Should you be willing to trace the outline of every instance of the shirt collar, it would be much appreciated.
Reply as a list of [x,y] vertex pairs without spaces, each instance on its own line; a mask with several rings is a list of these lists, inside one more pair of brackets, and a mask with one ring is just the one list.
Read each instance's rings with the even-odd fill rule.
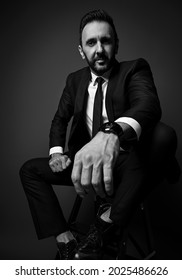
[[93,84],[94,85],[97,78],[100,77],[102,77],[107,83],[109,81],[109,77],[112,70],[112,68],[106,72],[101,76],[98,76],[91,71],[91,81]]

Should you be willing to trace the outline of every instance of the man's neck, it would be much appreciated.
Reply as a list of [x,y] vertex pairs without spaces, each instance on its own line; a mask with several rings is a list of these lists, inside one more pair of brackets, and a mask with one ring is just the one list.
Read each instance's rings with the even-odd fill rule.
[[114,67],[111,68],[107,71],[105,72],[101,75],[99,75],[95,73],[90,69],[91,71],[91,77],[94,78],[95,81],[96,77],[100,77],[100,76],[106,79],[107,81],[109,79],[111,72],[113,68]]

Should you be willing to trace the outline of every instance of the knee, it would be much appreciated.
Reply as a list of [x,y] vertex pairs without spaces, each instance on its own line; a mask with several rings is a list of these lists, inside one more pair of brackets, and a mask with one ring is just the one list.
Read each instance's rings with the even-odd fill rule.
[[175,153],[175,151],[177,147],[177,138],[175,130],[171,127],[165,124],[160,122],[156,127],[153,134],[153,145],[155,149],[155,150],[163,152],[164,150],[164,153]]
[[33,166],[34,166],[33,162],[34,160],[32,159],[27,161],[21,166],[21,167],[19,171],[19,175],[21,179],[22,180],[32,173],[33,173]]

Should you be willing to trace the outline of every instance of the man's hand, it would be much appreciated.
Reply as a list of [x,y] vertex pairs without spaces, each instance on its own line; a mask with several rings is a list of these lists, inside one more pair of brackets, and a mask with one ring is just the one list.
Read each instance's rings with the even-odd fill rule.
[[60,172],[67,168],[70,164],[71,162],[70,158],[66,155],[64,155],[60,153],[55,153],[51,155],[51,159],[49,161],[49,165],[53,172]]
[[75,187],[76,192],[82,197],[88,193],[91,185],[95,190],[95,192],[100,196],[104,198],[105,194],[111,195],[113,192],[113,168],[119,153],[120,146],[118,137],[112,133],[108,134],[102,132],[98,132],[94,138],[79,151],[76,153],[72,173],[72,180]]

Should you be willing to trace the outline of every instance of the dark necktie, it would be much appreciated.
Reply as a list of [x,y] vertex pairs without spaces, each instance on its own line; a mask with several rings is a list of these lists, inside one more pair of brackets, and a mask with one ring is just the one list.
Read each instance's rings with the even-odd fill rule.
[[105,80],[101,77],[98,77],[96,80],[98,84],[98,85],[96,93],[94,102],[93,115],[93,120],[92,133],[92,137],[94,137],[98,131],[102,123],[102,105],[103,99],[102,84],[104,81]]

